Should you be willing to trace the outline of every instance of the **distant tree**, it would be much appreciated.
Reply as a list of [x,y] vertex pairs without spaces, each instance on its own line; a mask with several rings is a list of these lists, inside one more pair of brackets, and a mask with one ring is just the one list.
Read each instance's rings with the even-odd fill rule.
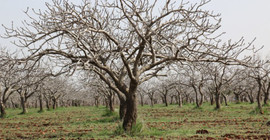
[[227,65],[221,64],[210,64],[212,65],[208,65],[208,72],[211,83],[210,87],[208,88],[212,95],[213,93],[215,97],[216,107],[216,109],[220,109],[221,107],[220,98],[225,96],[224,93],[228,91],[227,86],[233,79],[240,71],[239,70]]
[[21,105],[22,109],[22,114],[24,114],[28,112],[27,110],[27,106],[26,105],[30,97],[39,92],[39,87],[43,80],[45,80],[47,77],[52,76],[48,73],[46,73],[46,70],[39,65],[35,65],[33,68],[31,64],[30,65],[27,63],[25,63],[20,65],[25,65],[24,68],[24,70],[19,75],[25,77],[18,83],[18,87],[17,92],[20,96]]

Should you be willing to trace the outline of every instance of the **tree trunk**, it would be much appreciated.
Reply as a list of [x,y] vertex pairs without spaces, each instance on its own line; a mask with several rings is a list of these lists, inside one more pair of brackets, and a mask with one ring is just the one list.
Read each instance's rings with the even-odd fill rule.
[[214,105],[214,98],[212,93],[210,96],[210,104],[213,105]]
[[108,103],[110,111],[113,112],[114,112],[113,101],[113,96],[109,96],[108,100],[110,100],[108,102],[110,103]]
[[127,99],[127,103],[126,101],[127,106],[126,115],[125,113],[123,125],[124,130],[129,131],[131,130],[132,126],[136,125],[137,113],[137,99],[136,94],[132,94],[134,95],[130,95]]
[[56,109],[57,107],[57,102],[58,104],[57,99],[54,98],[53,101],[53,109]]
[[171,106],[173,103],[174,96],[170,96],[171,100],[170,101]]
[[1,100],[0,102],[0,113],[1,111],[0,117],[3,118],[6,116],[5,105]]
[[48,99],[47,98],[46,103],[47,110],[50,110],[50,99]]
[[125,116],[127,108],[127,106],[126,101],[122,99],[120,99],[120,103],[119,112],[120,119],[123,120]]
[[98,107],[99,107],[99,98],[95,98],[95,106]]
[[154,105],[154,98],[152,96],[150,99],[151,103],[151,107],[155,106]]
[[137,113],[137,99],[136,92],[138,84],[137,85],[136,81],[131,81],[129,93],[127,94],[126,99],[127,108],[125,116],[124,115],[123,127],[125,131],[131,131],[132,127],[136,125]]
[[20,114],[26,114],[28,112],[27,109],[26,105],[26,101],[25,97],[21,96],[20,99],[21,99],[22,113]]
[[257,79],[257,80],[259,87],[257,96],[257,100],[258,108],[260,112],[260,114],[263,114],[263,111],[261,101],[261,90],[262,86],[260,78]]
[[250,94],[246,93],[248,94],[248,98],[249,98],[251,104],[255,103],[254,102],[254,98],[252,94],[252,91]]
[[11,99],[12,108],[15,109],[16,107],[16,106],[12,98]]
[[42,94],[40,95],[39,96],[39,105],[40,109],[39,112],[43,112],[44,111],[43,106],[43,98]]
[[220,93],[215,93],[215,97],[216,105],[216,109],[221,109],[220,98]]
[[38,108],[38,100],[36,98],[35,103],[35,108]]
[[194,86],[196,85],[192,85],[193,88],[195,93],[195,99],[196,107],[199,108],[200,106],[198,95],[198,92],[196,87]]
[[181,109],[182,106],[182,99],[181,94],[178,94],[178,104]]
[[264,105],[268,105],[269,96],[269,92],[265,92],[264,97]]
[[234,92],[235,96],[236,103],[240,103],[240,98],[239,95],[241,95]]
[[228,106],[227,99],[227,98],[223,93],[222,95],[224,99],[225,105]]
[[201,106],[202,105],[204,101],[204,97],[203,93],[201,89],[201,87],[199,87],[199,91],[200,95],[201,96],[199,105]]
[[168,105],[167,96],[164,96],[164,101],[166,108]]
[[142,95],[140,96],[141,100],[141,106],[144,106],[143,100],[143,96]]

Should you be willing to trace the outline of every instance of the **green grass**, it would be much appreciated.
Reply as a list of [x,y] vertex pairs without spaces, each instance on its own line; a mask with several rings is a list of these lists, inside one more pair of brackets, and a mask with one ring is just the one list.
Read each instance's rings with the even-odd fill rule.
[[[85,139],[89,139],[93,138],[98,139],[175,139],[183,138],[194,139],[206,139],[208,136],[216,139],[223,139],[226,137],[233,139],[244,138],[254,139],[259,138],[263,139],[263,136],[269,136],[270,127],[265,124],[270,120],[269,116],[270,108],[268,105],[263,107],[264,111],[263,115],[256,113],[256,104],[242,103],[236,104],[231,102],[228,106],[224,106],[219,110],[215,110],[214,107],[207,103],[205,103],[200,108],[196,108],[194,104],[185,104],[181,109],[176,105],[170,105],[166,107],[163,105],[156,105],[153,107],[146,105],[142,107],[139,107],[137,124],[130,133],[123,132],[122,123],[119,119],[118,112],[111,112],[104,107],[79,107],[59,108],[55,110],[51,110],[38,113],[38,109],[29,109],[29,113],[18,115],[22,111],[19,109],[8,109],[6,118],[0,119],[0,138],[7,139],[76,139],[80,138]],[[207,130],[209,134],[196,134],[196,130]]]

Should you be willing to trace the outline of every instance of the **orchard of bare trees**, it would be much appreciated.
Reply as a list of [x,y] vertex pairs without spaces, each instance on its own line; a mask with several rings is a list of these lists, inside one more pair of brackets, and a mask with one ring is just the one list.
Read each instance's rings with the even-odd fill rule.
[[129,131],[135,126],[138,115],[138,106],[161,104],[168,106],[172,104],[178,104],[180,109],[185,104],[193,103],[195,107],[200,108],[202,104],[209,102],[216,110],[221,109],[223,105],[227,106],[229,102],[245,102],[256,103],[261,114],[263,114],[263,106],[269,104],[270,76],[269,61],[259,57],[251,42],[247,42],[242,38],[235,42],[221,39],[223,33],[219,31],[221,24],[221,16],[212,11],[204,10],[204,6],[211,2],[206,0],[193,4],[180,1],[166,0],[160,5],[158,0],[113,0],[109,1],[105,0],[96,1],[90,0],[83,0],[78,6],[66,0],[54,0],[50,3],[46,3],[46,10],[28,9],[24,13],[30,18],[25,20],[22,27],[3,25],[5,32],[0,37],[13,40],[12,45],[21,50],[14,52],[1,48],[0,56],[0,103],[1,117],[6,116],[6,108],[22,108],[22,114],[27,113],[27,107],[39,107],[41,112],[45,109],[55,109],[59,106],[65,107],[72,106],[96,106],[105,105],[113,112],[119,109],[119,116],[123,123],[122,126],[125,131]]

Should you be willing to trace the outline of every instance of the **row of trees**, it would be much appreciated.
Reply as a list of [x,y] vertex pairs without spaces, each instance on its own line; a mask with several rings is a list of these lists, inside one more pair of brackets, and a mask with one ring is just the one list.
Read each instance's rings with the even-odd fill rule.
[[[98,1],[84,0],[81,5],[76,5],[65,0],[53,0],[52,3],[46,3],[47,9],[44,11],[27,10],[25,13],[30,17],[30,22],[24,20],[24,26],[20,28],[9,27],[5,27],[6,31],[5,38],[15,38],[15,45],[23,48],[27,55],[26,57],[18,59],[23,66],[17,65],[25,70],[34,68],[43,61],[49,61],[49,66],[56,66],[59,68],[55,75],[59,75],[63,73],[67,73],[71,74],[79,70],[84,71],[85,78],[90,78],[90,85],[99,93],[103,93],[107,100],[112,100],[114,92],[120,101],[120,116],[123,120],[123,127],[127,132],[136,124],[137,114],[137,100],[138,92],[142,86],[142,91],[153,95],[156,91],[149,89],[142,85],[146,84],[151,85],[156,77],[165,76],[169,76],[168,71],[172,76],[176,74],[178,78],[172,78],[179,80],[170,82],[172,84],[162,84],[162,88],[156,90],[162,94],[164,103],[168,102],[166,97],[170,94],[172,86],[177,87],[176,91],[180,103],[182,93],[190,94],[191,88],[195,94],[196,105],[200,106],[207,91],[216,102],[216,109],[220,108],[220,104],[219,99],[234,91],[230,86],[236,78],[245,69],[226,65],[239,65],[249,67],[252,69],[247,74],[251,80],[256,79],[258,86],[258,95],[257,101],[261,109],[260,94],[264,89],[264,79],[269,76],[262,70],[263,62],[252,61],[252,56],[244,57],[240,55],[247,50],[252,50],[251,43],[245,44],[243,38],[235,42],[232,41],[222,42],[219,37],[224,33],[217,33],[220,26],[221,19],[219,14],[214,14],[213,12],[201,9],[210,1],[204,0],[196,4],[167,0],[163,3],[147,0],[138,0],[134,1],[126,0],[118,0],[110,1],[104,0]],[[10,94],[15,91],[27,93],[15,85],[9,89]],[[30,90],[39,89],[39,86],[35,86]],[[168,83],[166,78],[162,83]],[[240,86],[236,86],[241,90]],[[259,68],[254,70],[252,68]]]

